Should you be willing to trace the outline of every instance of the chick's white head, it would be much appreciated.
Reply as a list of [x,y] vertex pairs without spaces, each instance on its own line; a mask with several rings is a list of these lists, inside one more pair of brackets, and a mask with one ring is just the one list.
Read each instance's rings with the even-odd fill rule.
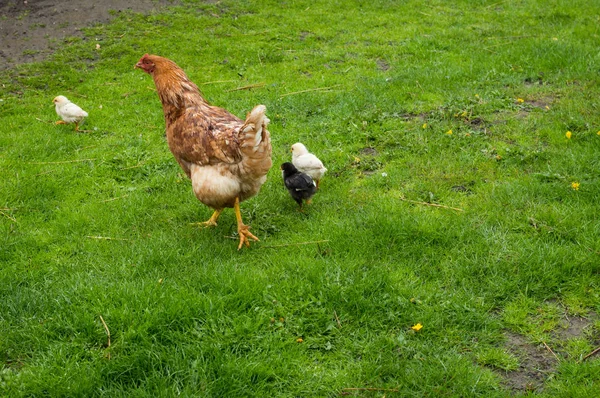
[[291,148],[292,156],[297,157],[297,156],[301,156],[306,154],[309,153],[306,147],[301,143],[295,143]]
[[59,95],[53,99],[53,103],[60,106],[66,104],[70,102],[65,96],[61,95]]

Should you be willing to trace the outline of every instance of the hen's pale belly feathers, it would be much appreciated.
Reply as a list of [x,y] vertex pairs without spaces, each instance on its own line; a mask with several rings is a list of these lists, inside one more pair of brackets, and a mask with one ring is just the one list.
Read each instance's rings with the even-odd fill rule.
[[232,170],[240,170],[235,166],[223,164],[204,166],[193,164],[190,165],[192,187],[194,192],[198,200],[209,207],[216,208],[233,207],[236,196],[241,201],[256,195],[262,185],[266,180],[266,175],[261,178],[255,179],[246,183],[232,172]]

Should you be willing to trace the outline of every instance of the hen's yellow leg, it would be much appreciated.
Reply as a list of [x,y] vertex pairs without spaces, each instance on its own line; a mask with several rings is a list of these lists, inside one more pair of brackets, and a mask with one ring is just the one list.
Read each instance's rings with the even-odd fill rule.
[[57,121],[56,120],[55,125],[63,124],[67,124],[65,121],[61,120]]
[[204,222],[193,223],[192,225],[197,225],[205,227],[217,226],[217,221],[223,209],[218,209],[214,211],[214,212],[210,218],[210,219]]
[[239,198],[236,197],[234,207],[235,212],[238,226],[238,233],[240,238],[240,242],[238,248],[239,251],[244,244],[248,247],[250,246],[250,243],[248,239],[249,238],[259,242],[259,239],[251,233],[249,231],[249,226],[243,224],[240,209],[239,202]]

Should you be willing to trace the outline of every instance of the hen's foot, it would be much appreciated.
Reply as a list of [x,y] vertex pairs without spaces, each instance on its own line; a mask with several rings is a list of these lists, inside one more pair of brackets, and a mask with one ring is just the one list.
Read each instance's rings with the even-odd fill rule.
[[191,225],[194,225],[199,226],[205,228],[217,226],[217,221],[223,209],[218,209],[220,210],[215,210],[210,219],[204,222],[191,223]]
[[218,225],[215,221],[208,220],[203,222],[198,222],[190,223],[190,225],[196,226],[204,228],[214,227]]
[[240,238],[240,242],[238,246],[238,250],[240,250],[244,244],[246,247],[250,247],[250,244],[249,239],[253,239],[255,241],[259,241],[259,239],[251,233],[249,231],[249,226],[243,224],[239,224],[241,225],[238,225],[238,233]]
[[57,121],[56,120],[55,125],[67,124],[65,121],[61,120]]
[[236,216],[238,228],[238,233],[240,238],[240,242],[238,246],[239,251],[243,245],[250,247],[249,239],[253,239],[255,241],[259,241],[259,239],[251,233],[249,231],[250,226],[243,224],[239,204],[239,197],[235,197],[234,209]]

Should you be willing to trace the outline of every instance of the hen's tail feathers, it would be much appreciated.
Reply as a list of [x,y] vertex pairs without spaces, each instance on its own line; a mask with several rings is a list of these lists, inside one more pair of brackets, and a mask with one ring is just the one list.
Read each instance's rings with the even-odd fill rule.
[[242,135],[241,140],[243,143],[242,148],[250,147],[255,148],[259,146],[264,139],[264,132],[267,136],[266,128],[270,120],[265,116],[266,107],[263,105],[257,105],[247,116],[246,120],[241,129]]
[[267,127],[270,121],[265,114],[266,108],[264,105],[257,105],[247,116],[244,124],[240,130],[240,134],[239,138],[241,143],[241,149],[244,154],[246,159],[245,163],[252,168],[256,168],[258,174],[265,174],[271,166],[271,142],[269,133]]

